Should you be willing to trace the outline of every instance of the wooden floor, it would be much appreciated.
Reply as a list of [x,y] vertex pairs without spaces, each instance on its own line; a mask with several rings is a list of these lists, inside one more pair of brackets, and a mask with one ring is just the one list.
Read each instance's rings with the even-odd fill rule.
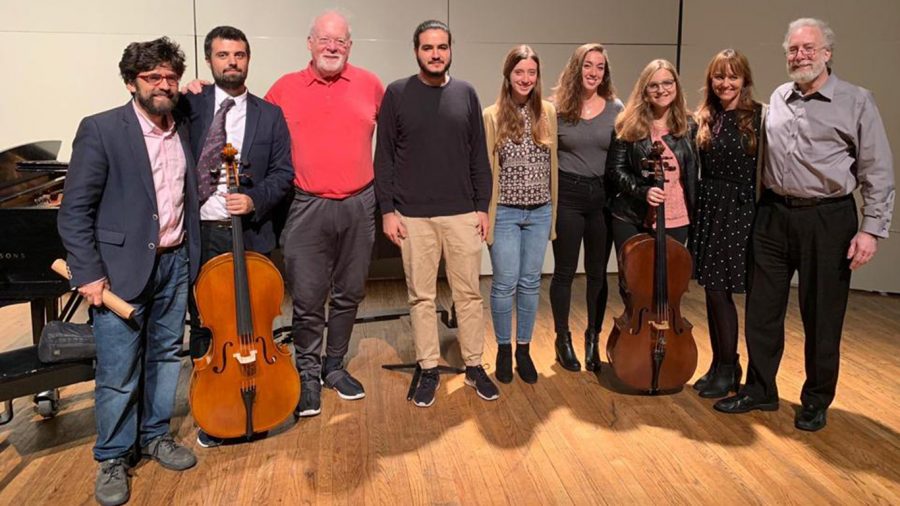
[[[624,395],[610,389],[610,370],[606,363],[601,375],[565,372],[554,362],[552,320],[545,277],[533,348],[541,379],[534,386],[517,381],[502,387],[499,401],[482,402],[460,377],[443,377],[435,406],[421,410],[404,400],[410,375],[382,370],[380,364],[413,359],[409,318],[356,326],[347,368],[366,385],[366,399],[342,402],[333,391],[323,391],[323,414],[282,428],[261,441],[206,450],[198,447],[185,395],[190,364],[184,362],[173,430],[197,451],[199,466],[181,474],[144,462],[134,470],[131,504],[489,504],[900,504],[900,305],[900,298],[853,292],[844,330],[841,382],[825,430],[813,434],[794,430],[793,419],[803,378],[802,334],[794,292],[787,325],[788,341],[779,379],[782,407],[776,412],[730,416],[717,413],[691,389],[663,397]],[[0,504],[92,504],[96,467],[90,454],[95,434],[91,382],[62,389],[62,410],[56,418],[44,421],[32,413],[30,399],[16,400],[16,420],[0,429]],[[8,349],[29,343],[28,307],[20,305],[0,309],[0,347]],[[686,315],[694,324],[700,355],[699,377],[710,357],[702,291],[695,285],[682,303]],[[405,287],[399,282],[372,282],[362,312],[405,306]],[[571,327],[584,329],[584,278],[575,282]],[[441,330],[443,357],[453,364],[461,363],[453,331]],[[488,322],[485,362],[492,367],[496,350]],[[612,294],[603,333],[622,306]],[[481,279],[486,308],[490,278]]]

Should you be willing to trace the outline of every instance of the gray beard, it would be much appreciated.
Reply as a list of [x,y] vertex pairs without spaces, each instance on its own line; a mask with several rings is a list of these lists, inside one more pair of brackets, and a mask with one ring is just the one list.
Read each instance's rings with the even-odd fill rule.
[[799,84],[807,84],[815,80],[821,73],[826,71],[826,65],[822,62],[816,62],[808,69],[800,69],[792,71],[788,68],[788,75],[791,80]]

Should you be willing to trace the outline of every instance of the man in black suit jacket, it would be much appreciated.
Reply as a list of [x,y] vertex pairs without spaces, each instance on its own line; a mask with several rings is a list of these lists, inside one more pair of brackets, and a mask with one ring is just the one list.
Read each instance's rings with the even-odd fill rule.
[[[244,245],[249,250],[267,254],[277,246],[273,225],[273,211],[290,190],[294,173],[291,158],[289,131],[281,109],[249,93],[245,85],[250,58],[250,46],[242,30],[228,26],[219,26],[209,32],[204,43],[206,61],[212,71],[215,84],[203,86],[199,94],[187,93],[182,104],[190,119],[192,153],[199,164],[215,117],[225,100],[234,100],[224,114],[226,140],[239,150],[241,180],[240,193],[228,194],[223,171],[214,174],[212,194],[201,206],[201,265],[216,256],[232,250],[231,215],[242,215]],[[199,325],[195,305],[191,303],[190,355],[196,359],[206,354],[211,338],[209,331]],[[215,446],[219,441],[199,431],[198,440],[202,447]]]
[[[133,99],[123,106],[83,119],[76,134],[57,225],[67,251],[72,284],[93,306],[91,310],[97,350],[95,412],[97,439],[92,453],[101,464],[94,492],[99,503],[107,505],[125,503],[130,494],[126,467],[137,443],[143,453],[169,469],[184,470],[197,463],[192,451],[174,441],[169,432],[180,368],[180,352],[189,284],[199,268],[199,235],[197,185],[186,124],[172,114],[179,97],[177,84],[185,69],[184,56],[177,44],[164,37],[153,41],[129,44],[119,63],[120,73]],[[136,307],[134,321],[125,321],[100,305],[103,291],[109,289]]]

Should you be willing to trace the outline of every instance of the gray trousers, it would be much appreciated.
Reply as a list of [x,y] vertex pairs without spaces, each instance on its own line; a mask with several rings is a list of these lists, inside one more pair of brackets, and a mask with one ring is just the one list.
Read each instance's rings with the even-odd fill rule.
[[326,322],[325,304],[328,300],[326,357],[342,359],[347,353],[358,306],[365,296],[365,285],[374,239],[374,221],[375,199],[374,190],[371,186],[343,200],[322,198],[296,191],[282,236],[282,247],[285,263],[286,278],[293,302],[292,335],[296,353],[298,369],[302,377],[312,378],[321,376],[321,358]]

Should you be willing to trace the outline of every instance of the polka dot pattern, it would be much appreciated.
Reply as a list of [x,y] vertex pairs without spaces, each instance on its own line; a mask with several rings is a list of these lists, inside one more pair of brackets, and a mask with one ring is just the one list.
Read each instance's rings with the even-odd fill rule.
[[742,144],[743,138],[738,128],[735,111],[727,111],[718,117],[718,124],[713,126],[713,137],[709,149],[701,151],[703,177],[700,184],[693,236],[690,242],[695,265],[695,275],[700,285],[713,290],[729,290],[736,293],[745,293],[747,284],[747,268],[749,245],[756,208],[755,197],[757,154],[748,154]]

